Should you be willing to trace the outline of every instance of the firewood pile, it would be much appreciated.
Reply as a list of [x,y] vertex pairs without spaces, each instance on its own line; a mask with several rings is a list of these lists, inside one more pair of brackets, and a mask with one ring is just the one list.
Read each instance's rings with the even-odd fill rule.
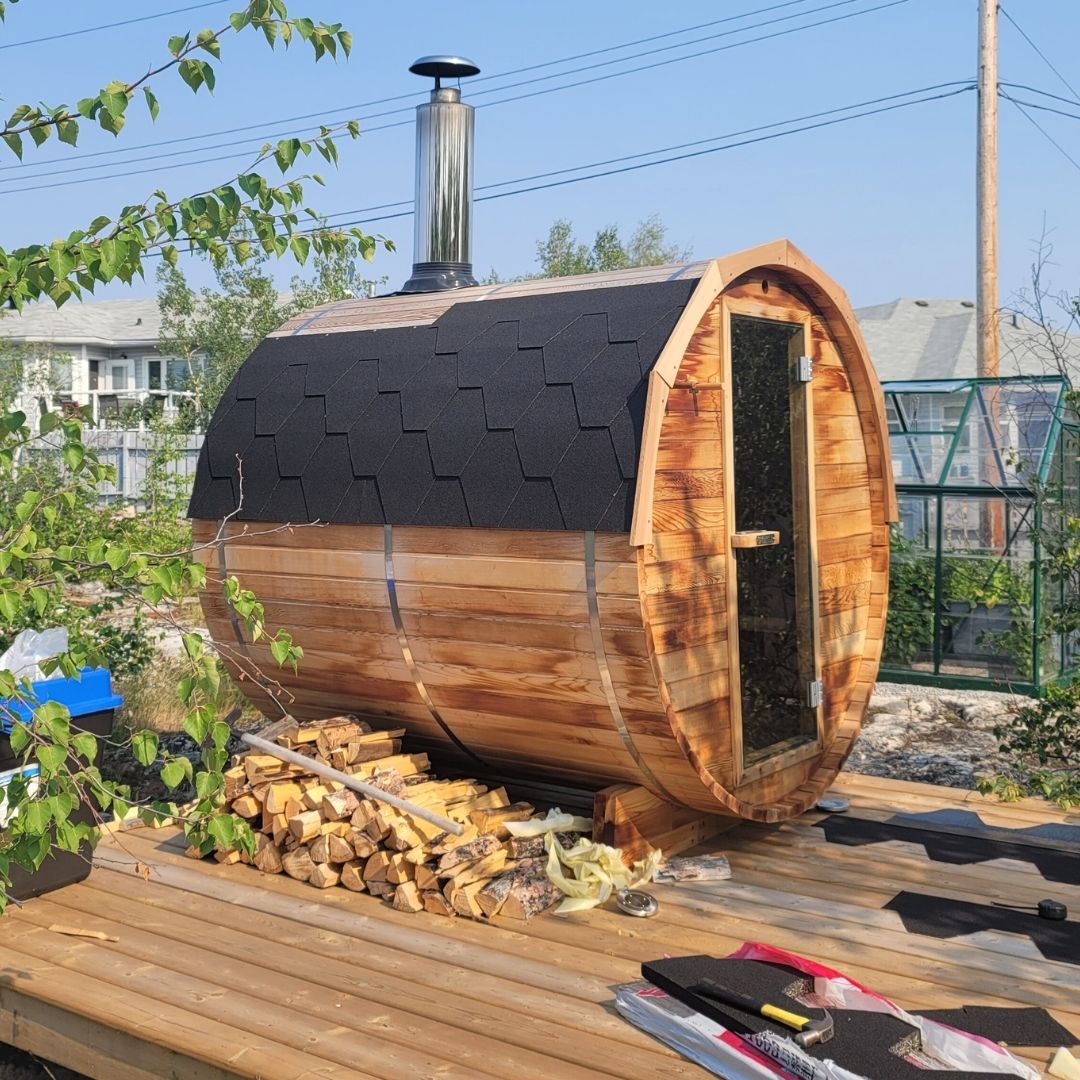
[[267,754],[249,751],[226,774],[226,811],[248,821],[258,835],[254,859],[237,851],[219,852],[216,857],[223,862],[250,862],[266,874],[282,873],[321,889],[337,886],[378,896],[402,911],[489,918],[499,914],[522,921],[548,909],[563,896],[546,876],[545,837],[511,838],[505,823],[531,820],[536,810],[528,802],[511,802],[503,787],[489,788],[473,780],[439,780],[430,775],[428,755],[401,753],[404,729],[373,731],[368,724],[349,715],[315,722],[276,725],[272,735],[280,745],[465,826],[459,837],[433,824]]

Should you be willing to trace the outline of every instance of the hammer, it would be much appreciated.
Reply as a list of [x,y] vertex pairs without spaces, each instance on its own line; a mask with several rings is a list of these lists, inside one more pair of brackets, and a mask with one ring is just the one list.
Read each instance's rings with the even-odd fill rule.
[[823,1018],[818,1020],[796,1014],[766,1002],[758,1002],[745,995],[727,988],[713,980],[705,979],[688,988],[694,992],[747,1012],[753,1013],[787,1026],[797,1032],[793,1040],[799,1047],[806,1048],[831,1041],[834,1033],[834,1025],[831,1015],[826,1011]]

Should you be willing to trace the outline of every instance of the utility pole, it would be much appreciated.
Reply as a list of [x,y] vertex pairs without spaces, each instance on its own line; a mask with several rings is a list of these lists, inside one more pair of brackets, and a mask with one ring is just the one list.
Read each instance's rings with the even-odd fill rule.
[[978,83],[977,167],[976,184],[977,219],[977,251],[976,262],[977,376],[996,378],[999,374],[999,347],[998,314],[999,301],[998,268],[998,0],[979,0]]

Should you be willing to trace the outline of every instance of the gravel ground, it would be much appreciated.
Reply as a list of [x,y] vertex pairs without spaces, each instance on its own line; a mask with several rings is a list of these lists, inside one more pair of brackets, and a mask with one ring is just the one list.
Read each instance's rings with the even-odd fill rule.
[[[853,772],[962,788],[974,788],[977,776],[1004,770],[1005,762],[999,757],[992,726],[1006,716],[1010,708],[1024,699],[1008,694],[979,691],[961,691],[883,683],[876,687],[862,732],[845,768]],[[77,1074],[0,1045],[0,1080],[87,1080]],[[159,797],[163,794],[136,764],[122,755],[106,758],[106,772],[132,784],[136,798]],[[162,736],[162,742],[171,752],[197,755],[193,742],[181,733]]]

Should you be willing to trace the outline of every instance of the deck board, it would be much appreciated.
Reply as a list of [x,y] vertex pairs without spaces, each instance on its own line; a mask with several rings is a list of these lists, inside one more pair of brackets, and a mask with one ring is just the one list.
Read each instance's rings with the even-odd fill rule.
[[[730,883],[655,886],[661,912],[652,920],[632,920],[608,910],[520,923],[498,919],[491,925],[394,911],[374,898],[337,889],[319,892],[286,878],[184,858],[180,839],[167,830],[107,834],[89,880],[10,911],[0,925],[0,1038],[102,1080],[183,1077],[187,1080],[432,1077],[448,1080],[608,1080],[701,1080],[709,1074],[626,1024],[611,1007],[613,985],[636,978],[643,960],[702,952],[722,956],[747,940],[764,941],[832,964],[911,1009],[982,1005],[1040,1005],[1080,1035],[1080,966],[1046,961],[1026,939],[994,932],[946,940],[906,933],[898,916],[882,907],[901,888],[967,900],[1025,902],[1052,895],[1080,911],[1080,884],[1047,883],[1030,864],[1002,861],[958,866],[931,862],[918,845],[894,842],[855,848],[828,844],[814,813],[779,827],[743,824],[709,846],[729,853],[735,875]],[[977,811],[987,823],[1009,828],[1080,820],[1032,799],[1007,806],[961,791],[847,775],[837,783],[857,815],[876,820],[902,811],[962,808]],[[53,922],[100,930],[120,938],[116,943],[66,937],[48,931]],[[1051,1048],[1027,1048],[1022,1053],[1035,1067],[1044,1068]]]

